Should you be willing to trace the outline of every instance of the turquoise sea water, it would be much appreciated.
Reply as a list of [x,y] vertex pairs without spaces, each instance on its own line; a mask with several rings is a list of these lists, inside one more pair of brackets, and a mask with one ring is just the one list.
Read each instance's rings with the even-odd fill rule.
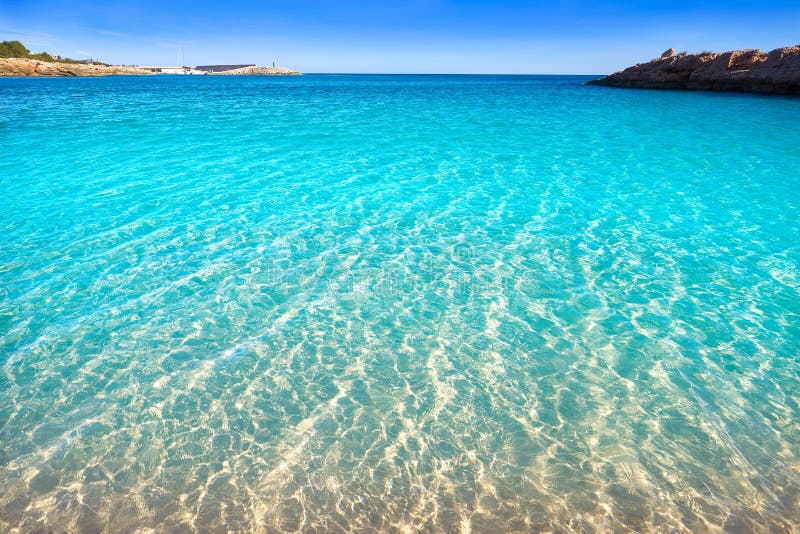
[[257,530],[488,532],[511,531],[797,531],[800,517],[800,99],[740,95],[621,90],[584,86],[582,77],[308,76],[298,78],[182,77],[0,80],[0,530],[108,532]]

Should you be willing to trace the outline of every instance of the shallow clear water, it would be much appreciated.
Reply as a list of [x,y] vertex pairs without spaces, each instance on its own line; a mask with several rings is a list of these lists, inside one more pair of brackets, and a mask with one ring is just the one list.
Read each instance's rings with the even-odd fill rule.
[[595,531],[619,530],[797,530],[800,518],[800,99],[738,95],[620,90],[584,86],[580,77],[307,76],[299,78],[182,77],[0,80],[0,530],[259,530]]

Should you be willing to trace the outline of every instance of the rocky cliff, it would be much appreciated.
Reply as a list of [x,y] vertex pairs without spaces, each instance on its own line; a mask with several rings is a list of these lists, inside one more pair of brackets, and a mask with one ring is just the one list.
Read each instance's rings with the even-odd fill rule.
[[800,45],[792,47],[780,48],[767,53],[757,50],[740,50],[723,53],[704,52],[696,54],[671,54],[672,50],[665,52],[661,58],[631,67],[601,79],[589,81],[588,84],[627,88],[709,90],[800,95]]
[[126,74],[151,74],[150,72],[133,67],[94,65],[75,63],[47,62],[29,59],[15,58],[0,58],[0,76],[100,76]]

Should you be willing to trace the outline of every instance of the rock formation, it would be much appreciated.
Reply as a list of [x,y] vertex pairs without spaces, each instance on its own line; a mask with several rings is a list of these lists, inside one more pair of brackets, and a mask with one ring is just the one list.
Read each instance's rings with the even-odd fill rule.
[[76,63],[47,62],[29,59],[17,58],[0,58],[0,76],[100,76],[126,74],[151,74],[150,72],[134,67],[97,65]]
[[664,52],[661,56],[661,59],[669,58],[675,55],[675,50],[674,48],[670,48]]
[[601,79],[586,82],[593,85],[629,88],[707,90],[800,95],[800,45],[792,47],[780,48],[767,53],[757,50],[740,50],[723,53],[704,52],[693,54],[666,55],[671,49],[658,59],[634,66]]

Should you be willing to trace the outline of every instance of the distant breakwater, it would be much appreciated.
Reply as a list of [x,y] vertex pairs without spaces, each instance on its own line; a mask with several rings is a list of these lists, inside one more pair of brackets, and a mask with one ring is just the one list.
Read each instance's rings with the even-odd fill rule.
[[270,67],[249,66],[243,68],[213,73],[216,75],[290,75],[299,75],[302,73],[287,68],[278,66]]

